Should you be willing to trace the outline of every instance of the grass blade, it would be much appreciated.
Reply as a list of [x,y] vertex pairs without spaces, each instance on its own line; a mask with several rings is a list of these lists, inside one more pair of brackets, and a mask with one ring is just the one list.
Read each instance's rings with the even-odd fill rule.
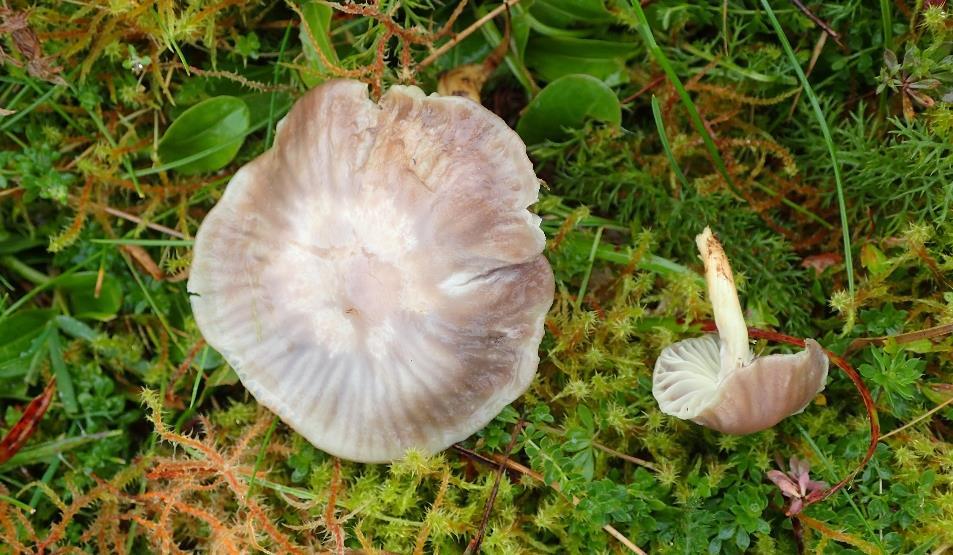
[[844,258],[848,282],[849,295],[854,298],[854,279],[852,262],[851,243],[840,166],[837,153],[827,121],[816,96],[803,70],[797,60],[796,56],[773,11],[768,0],[761,0],[762,5],[781,44],[797,75],[805,94],[808,98],[820,127],[832,161],[843,237]]
[[592,270],[601,240],[604,228],[599,227],[596,232],[592,244],[588,258],[588,265],[584,274],[577,297],[575,305],[575,309],[578,311],[582,304],[584,296],[585,296]]
[[675,89],[688,113],[693,125],[702,138],[705,146],[716,168],[732,191],[736,194],[740,195],[733,182],[725,164],[694,103],[675,71],[670,61],[658,45],[639,2],[634,0],[632,4],[638,20],[637,29],[642,36],[650,53],[662,69]]
[[[286,28],[281,42],[277,60],[274,65],[272,84],[274,86],[278,86],[280,70],[282,66],[282,61],[293,26],[289,24]],[[276,106],[275,107],[277,92],[273,90],[270,95],[268,124],[266,128],[266,138],[263,147],[268,148],[272,145],[273,135],[273,130],[275,126]]]
[[651,106],[659,137],[664,151],[676,175],[686,189],[690,188],[688,181],[677,163],[671,150],[670,145],[664,126],[658,101],[655,95],[651,96]]
[[126,245],[149,246],[193,246],[195,240],[179,239],[121,239],[91,239],[90,242],[94,244],[107,244]]
[[43,462],[61,453],[80,447],[80,446],[123,434],[122,429],[53,440],[42,443],[28,449],[23,449],[12,457],[5,463],[0,466],[0,470],[7,470],[21,466]]
[[78,414],[79,406],[73,386],[72,380],[63,358],[58,332],[54,331],[50,335],[47,340],[48,350],[53,371],[57,384],[57,389],[65,410],[70,415]]
[[884,49],[892,49],[893,47],[892,41],[893,27],[890,3],[889,0],[880,0],[880,6],[883,31]]

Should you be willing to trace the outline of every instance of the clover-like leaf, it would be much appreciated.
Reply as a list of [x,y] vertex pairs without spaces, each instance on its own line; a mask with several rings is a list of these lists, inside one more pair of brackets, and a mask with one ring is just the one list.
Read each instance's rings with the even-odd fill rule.
[[560,140],[567,136],[566,129],[581,128],[587,119],[592,119],[618,125],[621,121],[621,106],[615,93],[602,81],[589,75],[573,74],[557,79],[544,88],[529,104],[517,125],[517,131],[527,144],[535,144],[548,140]]
[[159,142],[158,149],[159,157],[163,163],[172,165],[176,171],[185,174],[215,171],[225,166],[234,158],[241,146],[250,124],[250,112],[245,102],[238,98],[230,96],[219,96],[202,101],[185,111],[170,125]]

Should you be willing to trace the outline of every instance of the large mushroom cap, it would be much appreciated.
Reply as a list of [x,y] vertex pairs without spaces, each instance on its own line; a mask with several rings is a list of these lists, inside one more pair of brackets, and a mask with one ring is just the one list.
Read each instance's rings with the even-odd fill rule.
[[320,86],[299,100],[278,127],[276,146],[239,170],[197,233],[189,285],[196,322],[209,343],[223,354],[252,394],[316,446],[337,456],[363,462],[385,462],[401,456],[410,447],[435,453],[479,430],[528,387],[536,371],[544,318],[555,293],[552,272],[542,253],[545,242],[537,217],[526,209],[538,199],[538,182],[521,140],[499,118],[469,99],[426,96],[416,87],[393,87],[377,104],[368,98],[365,84],[338,80]]

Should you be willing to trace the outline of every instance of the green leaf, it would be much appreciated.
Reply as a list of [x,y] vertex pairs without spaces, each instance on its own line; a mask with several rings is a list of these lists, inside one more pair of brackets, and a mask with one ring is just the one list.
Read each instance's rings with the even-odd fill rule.
[[735,536],[735,542],[738,547],[742,550],[746,550],[750,544],[750,537],[748,533],[743,529],[739,528]]
[[535,69],[540,78],[545,81],[553,81],[563,76],[575,73],[591,75],[606,82],[610,86],[628,82],[628,76],[625,66],[625,59],[635,54],[637,50],[633,44],[625,42],[563,37],[544,37],[534,36],[529,42],[527,49],[526,60],[527,65]]
[[33,340],[42,333],[48,321],[55,316],[55,312],[51,310],[25,310],[15,314],[0,324],[0,362],[9,360],[18,357],[29,349]]
[[513,14],[511,17],[511,33],[516,57],[521,60],[525,59],[526,50],[531,33],[530,20],[531,17],[525,9],[517,4],[513,6]]
[[192,362],[192,366],[198,369],[209,370],[219,367],[224,364],[225,360],[219,352],[207,345],[206,345],[197,353]]
[[868,384],[872,385],[871,392],[874,397],[883,401],[894,415],[904,419],[911,411],[910,403],[916,396],[918,390],[917,385],[926,366],[925,360],[917,358],[908,358],[904,352],[899,352],[892,355],[878,349],[870,351],[869,361],[860,365],[858,369],[861,375]]
[[576,412],[578,419],[586,431],[591,435],[595,433],[595,424],[592,412],[586,405],[579,405]]
[[79,320],[69,316],[62,315],[55,318],[56,323],[60,330],[68,335],[78,339],[82,339],[91,342],[99,338],[98,332]]
[[236,155],[244,140],[244,136],[250,125],[250,114],[248,106],[241,99],[229,96],[220,96],[205,100],[193,106],[181,114],[169,127],[159,142],[158,149],[159,157],[164,164],[182,163],[173,167],[180,173],[187,174],[215,171],[227,165]]
[[0,232],[0,255],[12,254],[24,250],[38,246],[44,243],[43,240],[8,234],[4,232]]
[[208,387],[216,387],[226,385],[233,385],[239,382],[239,377],[232,367],[228,365],[222,365],[209,376],[207,383]]
[[71,313],[74,318],[81,319],[91,319],[103,321],[111,320],[117,314],[122,302],[122,290],[119,280],[109,274],[105,275],[97,297],[96,292],[97,272],[79,272],[63,279],[59,284],[59,288],[67,294]]
[[[320,51],[329,62],[334,63],[338,62],[338,57],[330,39],[330,26],[333,9],[326,3],[311,1],[300,7],[304,18],[303,23],[300,27],[299,36],[305,57],[316,72],[325,72],[328,70],[315,49],[320,49]],[[301,79],[308,87],[312,87],[325,80],[314,73],[301,71]]]
[[517,131],[527,144],[535,144],[548,140],[560,140],[567,136],[565,129],[581,128],[587,119],[593,119],[616,125],[621,123],[621,106],[616,94],[602,81],[590,75],[573,75],[563,76],[549,84],[531,101],[517,125]]
[[587,480],[592,480],[594,476],[595,466],[595,460],[593,448],[587,448],[576,453],[572,458],[573,469]]
[[564,442],[562,444],[563,449],[569,452],[576,452],[587,448],[591,446],[591,434],[584,430],[578,428],[569,430],[566,434]]
[[281,91],[274,92],[245,94],[238,97],[246,104],[249,109],[249,124],[253,126],[267,122],[272,114],[272,98],[274,98],[274,119],[278,119],[287,113],[293,103],[293,99],[289,93]]
[[539,0],[532,5],[531,13],[543,22],[549,25],[559,27],[568,27],[580,23],[597,24],[614,22],[615,18],[606,8],[603,0]]
[[861,248],[860,255],[860,259],[862,266],[869,270],[873,276],[879,275],[890,269],[890,265],[886,256],[879,248],[872,244],[868,243]]

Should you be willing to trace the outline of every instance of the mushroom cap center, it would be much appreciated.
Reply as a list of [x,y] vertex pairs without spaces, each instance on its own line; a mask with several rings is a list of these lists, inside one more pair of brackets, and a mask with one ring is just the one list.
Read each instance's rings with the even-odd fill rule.
[[398,266],[382,260],[370,253],[364,251],[339,262],[339,269],[343,277],[343,289],[339,294],[344,314],[349,316],[356,324],[371,325],[382,321],[399,306],[404,281]]
[[[275,300],[300,312],[303,319],[309,321],[314,339],[340,352],[349,352],[387,341],[392,337],[395,320],[404,311],[426,312],[429,298],[414,256],[415,244],[409,229],[410,225],[399,209],[369,198],[350,207],[333,211],[316,206],[309,210],[313,217],[296,221],[291,229],[276,240],[273,250],[264,257],[273,259],[264,263],[270,294],[278,296]],[[297,268],[289,273],[286,268]]]

